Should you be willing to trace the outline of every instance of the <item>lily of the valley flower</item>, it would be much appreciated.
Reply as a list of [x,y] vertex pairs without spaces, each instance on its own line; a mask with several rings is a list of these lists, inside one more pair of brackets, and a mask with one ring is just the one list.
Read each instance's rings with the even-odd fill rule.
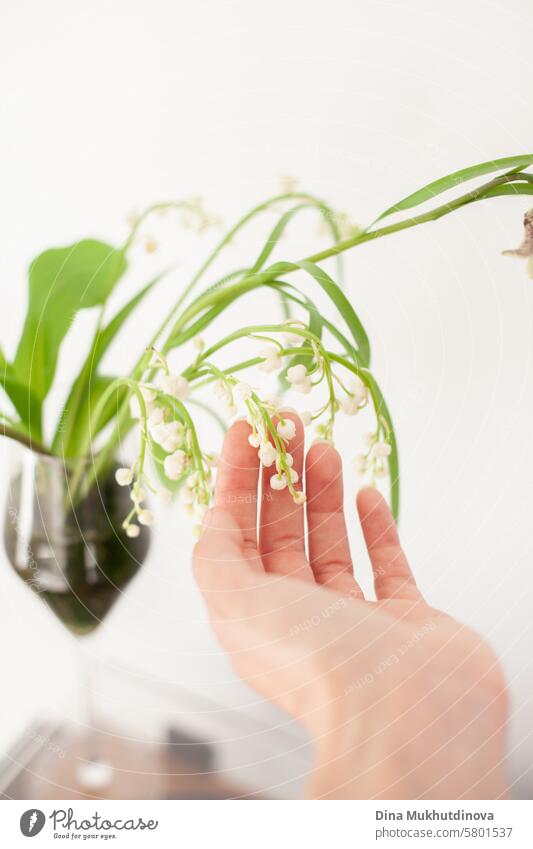
[[387,466],[386,461],[392,452],[392,445],[385,439],[380,439],[378,432],[374,433],[368,433],[364,435],[364,441],[368,452],[357,455],[355,459],[355,468],[357,473],[361,476],[369,474],[371,483],[375,484],[375,479],[387,476]]
[[259,366],[260,370],[266,373],[272,373],[280,370],[283,364],[279,353],[279,349],[274,346],[269,346],[260,350],[259,355],[263,358],[263,362]]
[[178,400],[185,400],[189,393],[190,389],[188,381],[182,375],[168,374],[163,374],[159,379],[159,385],[164,393]]
[[349,384],[348,390],[349,394],[344,397],[340,402],[340,406],[344,413],[349,416],[355,415],[368,403],[368,388],[358,376],[354,375]]
[[183,444],[185,437],[185,426],[180,422],[176,420],[169,422],[163,422],[149,427],[150,434],[153,440],[163,448],[166,452],[171,453]]
[[294,462],[294,458],[293,457],[290,453],[286,452],[284,455],[285,464],[289,467],[292,467]]
[[170,453],[174,452],[179,447],[182,445],[186,432],[183,424],[178,421],[172,421],[165,425],[165,438],[161,444],[164,450]]
[[277,473],[270,478],[270,487],[274,490],[279,491],[284,490],[287,486],[287,478],[285,473]]
[[185,471],[186,463],[188,458],[186,453],[182,449],[178,449],[166,457],[163,464],[165,473],[169,480],[179,480]]
[[240,382],[235,385],[234,390],[235,394],[240,400],[244,401],[251,400],[253,393],[253,389],[248,383]]
[[226,402],[230,401],[232,396],[231,391],[227,383],[224,380],[220,379],[214,382],[212,390],[215,397]]
[[148,419],[148,423],[149,427],[153,427],[158,425],[164,422],[166,413],[165,409],[162,406],[154,405],[149,414]]
[[119,486],[127,486],[131,484],[133,480],[133,473],[131,469],[123,467],[116,470],[115,475],[115,480]]
[[302,364],[298,364],[288,368],[287,373],[287,380],[292,384],[298,383],[304,381],[308,375],[306,367]]
[[308,394],[312,389],[312,383],[306,368],[303,364],[298,364],[287,369],[287,379],[294,390],[303,394]]
[[277,454],[275,447],[268,441],[266,441],[261,444],[258,454],[260,460],[264,467],[268,467],[272,466],[276,460]]
[[388,457],[391,453],[391,446],[389,443],[382,441],[377,441],[373,446],[371,450],[372,456],[378,458],[383,458]]
[[302,394],[308,394],[312,391],[313,385],[310,377],[306,377],[306,379],[300,382],[295,383],[291,386],[294,390]]
[[289,441],[293,439],[295,435],[296,431],[296,427],[293,421],[289,419],[285,419],[278,422],[277,427],[277,432],[284,440]]
[[[279,471],[270,478],[270,486],[273,490],[280,491],[298,482],[299,476],[295,469],[289,468],[287,472]],[[298,493],[294,493],[293,497]]]

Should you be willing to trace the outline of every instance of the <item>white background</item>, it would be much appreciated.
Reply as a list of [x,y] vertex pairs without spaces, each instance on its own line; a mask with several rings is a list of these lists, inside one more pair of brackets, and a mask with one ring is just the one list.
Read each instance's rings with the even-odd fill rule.
[[[279,175],[297,175],[302,187],[323,196],[365,225],[387,205],[435,177],[476,162],[533,148],[531,91],[533,18],[529,1],[363,2],[359,0],[239,2],[182,2],[1,0],[0,71],[2,102],[0,234],[1,336],[6,353],[12,354],[25,308],[27,262],[42,249],[91,235],[117,241],[124,237],[126,212],[154,201],[200,193],[227,222],[278,189]],[[501,250],[519,244],[527,199],[501,199],[474,206],[442,221],[358,249],[349,260],[347,289],[374,342],[374,369],[386,392],[397,426],[403,469],[402,535],[420,584],[430,601],[483,631],[495,644],[505,664],[513,692],[511,744],[516,795],[530,795],[533,783],[532,667],[533,560],[531,522],[533,499],[531,316],[533,289],[522,262],[500,257]],[[201,603],[189,578],[190,527],[176,509],[162,516],[149,565],[115,610],[91,648],[112,678],[123,667],[139,669],[138,723],[145,734],[160,710],[142,695],[153,679],[182,685],[224,704],[246,706],[249,715],[282,729],[286,720],[264,708],[234,677],[210,635]],[[0,560],[0,634],[2,681],[0,743],[7,745],[42,708],[70,715],[74,702],[76,658],[63,630],[10,572],[3,554]],[[131,326],[109,365],[126,367],[215,237],[191,239],[166,222],[160,223],[162,254],[179,260],[179,270]],[[324,243],[312,218],[282,242],[279,258],[295,259]],[[228,270],[257,252],[271,221],[241,237],[228,255]],[[156,269],[161,258],[146,258],[138,249],[132,286]],[[344,427],[337,442],[348,460],[357,452],[357,431]],[[133,705],[121,687],[113,708],[119,717]],[[84,329],[83,321],[64,351],[72,362]],[[258,305],[243,301],[237,324],[249,320]],[[53,391],[58,400],[69,379],[66,369]],[[262,782],[277,784],[289,759]],[[219,713],[221,723],[236,721],[230,710]],[[360,568],[367,575],[367,562],[361,553]],[[354,545],[361,548],[354,522]]]

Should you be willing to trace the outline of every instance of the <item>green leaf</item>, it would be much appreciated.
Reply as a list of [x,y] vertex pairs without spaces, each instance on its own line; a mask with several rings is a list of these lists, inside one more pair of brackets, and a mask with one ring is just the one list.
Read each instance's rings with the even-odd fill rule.
[[[323,323],[321,315],[313,301],[291,284],[283,281],[273,281],[269,286],[279,292],[286,303],[292,302],[300,304],[303,308],[307,310],[309,317],[308,328],[318,339],[322,339],[322,333]],[[279,376],[281,388],[285,390],[289,388],[289,384],[286,377],[288,368],[298,364],[304,364],[308,370],[311,366],[313,356],[309,354],[296,354],[291,359],[288,365]],[[296,292],[301,298],[295,297],[291,292]]]
[[[390,412],[378,383],[370,371],[365,368],[360,369],[355,361],[352,371],[360,377],[368,387],[371,394],[376,416],[386,423],[391,447],[391,453],[387,459],[389,472],[390,500],[391,510],[396,521],[399,517],[400,501],[400,479],[398,446],[392,418]],[[345,366],[341,357],[333,352],[328,352],[333,361]]]
[[[353,361],[357,366],[358,360],[357,351],[351,343],[333,323],[321,315],[320,317],[323,327],[327,329],[342,345],[346,353]],[[299,298],[285,290],[284,294],[286,298],[304,308],[306,308],[306,303],[301,299],[303,296],[296,287],[293,287],[292,284],[283,284],[283,281],[274,281],[274,284],[291,285],[291,288],[301,296]]]
[[30,435],[33,435],[36,440],[40,440],[41,433],[40,432],[41,414],[42,406],[40,401],[35,396],[30,388],[19,382],[13,374],[12,368],[6,363],[0,374],[0,384],[16,410],[25,428]]
[[488,198],[501,196],[533,195],[533,183],[528,182],[526,183],[518,183],[514,182],[491,188],[484,193],[484,198]]
[[94,413],[98,404],[104,393],[117,378],[113,376],[93,375],[88,387],[88,391],[78,409],[75,430],[71,432],[68,441],[61,442],[62,430],[61,422],[58,429],[59,441],[63,455],[69,457],[79,457],[83,453],[85,437],[88,433],[92,443],[97,436],[118,412],[127,394],[127,389],[124,385],[119,387],[105,403],[97,425],[94,421]]
[[[259,272],[264,266],[266,262],[279,242],[292,218],[300,211],[304,209],[318,208],[331,229],[335,244],[340,240],[339,234],[332,211],[323,204],[318,204],[314,203],[302,203],[288,210],[281,216],[272,230],[263,248],[256,261],[248,273],[253,274]],[[284,319],[290,318],[290,310],[288,306],[287,300],[284,296],[283,292],[280,292],[281,303]],[[342,262],[338,266],[338,273],[342,276]],[[301,360],[295,361],[292,365],[299,363]]]
[[0,347],[0,384],[16,410],[26,431],[30,434],[32,433],[31,424],[39,423],[41,419],[41,405],[30,390],[15,377],[11,363],[8,362]]
[[260,254],[250,270],[250,273],[255,273],[261,270],[277,245],[290,221],[300,211],[307,208],[313,208],[316,204],[303,203],[290,209],[283,214],[276,223],[269,236]]
[[349,329],[357,347],[359,365],[368,367],[370,363],[370,346],[367,334],[351,303],[338,285],[321,267],[308,260],[303,260],[297,263],[278,263],[266,270],[278,274],[300,268],[312,276],[325,292],[337,308]]
[[448,175],[430,183],[401,200],[389,208],[377,218],[375,223],[394,213],[412,208],[430,200],[440,194],[459,185],[464,182],[487,174],[510,169],[514,171],[527,167],[533,163],[533,154],[507,157],[486,162],[456,171]]
[[29,268],[29,293],[27,315],[13,365],[16,377],[22,384],[28,386],[37,399],[44,400],[51,386],[55,373],[60,346],[76,314],[80,310],[104,304],[115,285],[126,269],[126,260],[123,252],[97,240],[84,240],[67,247],[47,250],[35,259]]
[[91,358],[93,365],[93,369],[99,363],[116,336],[124,324],[131,314],[144,299],[156,284],[166,275],[167,270],[157,275],[128,301],[116,314],[100,332],[95,340],[94,354]]
[[389,431],[389,436],[391,447],[391,453],[387,459],[389,472],[391,510],[396,522],[399,518],[400,502],[400,481],[399,458],[398,446],[391,415],[381,390],[377,382],[371,373],[364,370],[364,374],[361,375],[369,387],[373,396],[375,404],[377,416],[385,420]]
[[115,337],[131,314],[151,290],[163,277],[167,273],[166,271],[159,274],[134,295],[96,335],[92,347],[78,376],[71,388],[60,424],[57,429],[52,442],[52,450],[56,451],[61,443],[66,447],[70,442],[70,434],[72,430],[80,428],[76,418],[79,405],[86,402],[86,393],[91,376],[95,374],[102,359]]

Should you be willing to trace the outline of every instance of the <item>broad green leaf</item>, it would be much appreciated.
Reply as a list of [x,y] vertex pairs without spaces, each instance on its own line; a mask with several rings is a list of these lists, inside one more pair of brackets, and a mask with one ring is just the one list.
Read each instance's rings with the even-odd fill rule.
[[4,367],[0,371],[0,384],[19,415],[22,423],[29,434],[34,436],[36,440],[40,441],[41,437],[41,402],[35,396],[29,387],[19,382],[13,374],[13,369],[6,363]]
[[519,170],[533,164],[533,154],[507,157],[486,162],[456,171],[446,176],[432,182],[401,200],[389,208],[377,218],[376,222],[394,213],[412,208],[430,200],[440,194],[459,185],[464,182],[488,174],[508,170]]
[[27,315],[13,365],[16,377],[23,384],[28,386],[37,399],[44,400],[51,386],[55,373],[60,346],[78,310],[104,304],[115,285],[126,269],[126,260],[123,252],[97,240],[84,240],[67,247],[47,250],[35,259],[29,268],[29,293]]

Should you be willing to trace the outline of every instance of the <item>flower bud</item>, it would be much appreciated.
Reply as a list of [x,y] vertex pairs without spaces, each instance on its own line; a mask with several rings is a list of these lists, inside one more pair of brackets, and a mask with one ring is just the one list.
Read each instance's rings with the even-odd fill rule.
[[278,422],[277,427],[277,431],[280,436],[284,439],[288,441],[292,440],[294,438],[296,431],[296,427],[293,421],[288,419]]
[[270,485],[273,490],[281,491],[287,487],[287,479],[284,473],[273,475],[270,479]]
[[277,457],[277,453],[275,447],[269,442],[263,442],[259,450],[258,456],[263,466],[268,467],[272,466]]
[[127,468],[118,468],[115,473],[115,480],[119,486],[127,486],[131,484],[133,479],[133,473],[131,469]]
[[304,381],[308,378],[307,368],[302,364],[298,364],[291,367],[287,369],[287,380],[292,384],[302,383]]

